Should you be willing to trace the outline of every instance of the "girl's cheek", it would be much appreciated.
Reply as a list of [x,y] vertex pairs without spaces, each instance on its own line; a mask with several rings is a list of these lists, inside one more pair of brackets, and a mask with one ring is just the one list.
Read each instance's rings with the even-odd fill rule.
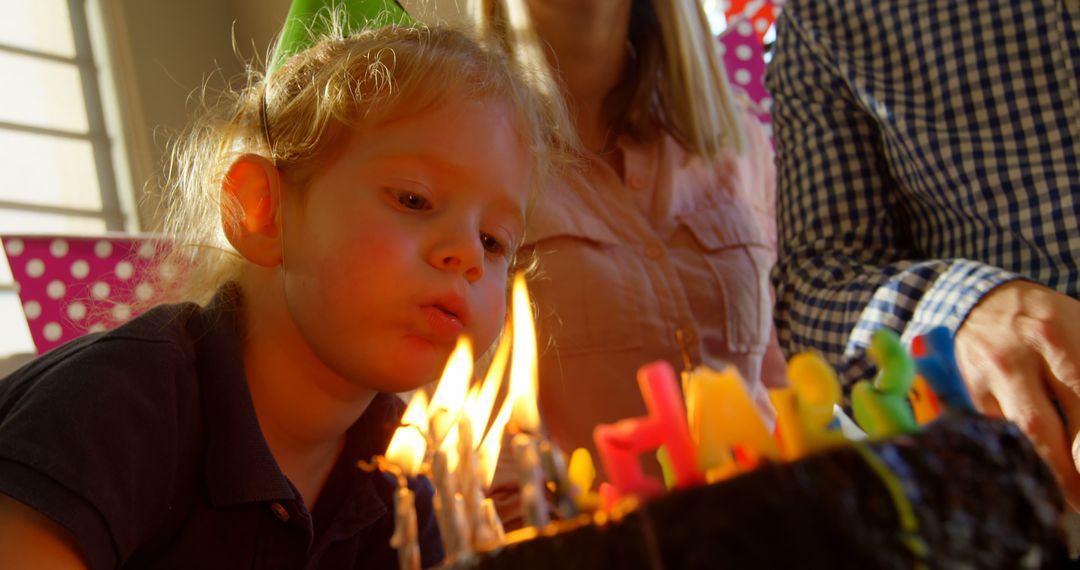
[[489,288],[487,296],[488,300],[485,304],[486,313],[491,316],[485,318],[489,331],[484,331],[492,336],[492,340],[497,335],[500,329],[505,322],[509,311],[509,305],[510,299],[507,288],[500,283],[495,286]]

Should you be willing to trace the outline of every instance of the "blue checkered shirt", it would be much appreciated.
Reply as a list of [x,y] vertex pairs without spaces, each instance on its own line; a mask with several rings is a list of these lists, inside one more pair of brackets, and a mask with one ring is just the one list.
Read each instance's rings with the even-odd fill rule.
[[766,79],[774,98],[773,113],[777,147],[779,260],[772,274],[778,301],[776,315],[780,343],[789,355],[806,349],[820,350],[837,368],[847,385],[875,373],[864,353],[873,331],[884,326],[901,332],[906,341],[938,324],[956,330],[981,297],[1002,282],[1026,277],[1077,299],[1080,231],[1080,0],[789,0],[779,21],[776,51]]

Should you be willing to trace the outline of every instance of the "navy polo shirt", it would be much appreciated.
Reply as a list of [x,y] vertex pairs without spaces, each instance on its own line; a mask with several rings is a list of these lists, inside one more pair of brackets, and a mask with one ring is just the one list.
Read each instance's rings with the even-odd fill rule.
[[[355,462],[383,452],[405,406],[395,395],[379,394],[347,433],[345,446],[313,510],[309,510],[277,465],[259,429],[242,364],[237,289],[226,286],[205,309],[193,304],[162,305],[111,331],[79,338],[33,361],[0,383],[0,491],[35,509],[70,530],[92,568],[198,568],[202,569],[397,568],[396,553],[388,544],[394,528],[391,478],[359,470]],[[425,478],[414,485],[424,567],[441,562],[444,554],[432,511],[432,488]]]

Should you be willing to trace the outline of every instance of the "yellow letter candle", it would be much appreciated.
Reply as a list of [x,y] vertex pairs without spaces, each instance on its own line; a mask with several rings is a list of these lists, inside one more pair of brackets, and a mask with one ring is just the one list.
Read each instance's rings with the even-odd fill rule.
[[753,449],[759,456],[779,460],[780,454],[779,448],[760,418],[737,370],[729,366],[722,372],[700,367],[693,370],[686,377],[686,396],[691,436],[697,448],[698,466],[702,472],[716,471],[733,472],[730,468],[733,461],[732,446],[745,445]]
[[834,417],[834,408],[841,400],[841,389],[834,370],[818,354],[806,352],[796,355],[789,363],[787,374],[790,383],[789,388],[770,390],[770,396],[777,414],[777,435],[786,460],[795,460],[844,440],[840,432],[827,429]]

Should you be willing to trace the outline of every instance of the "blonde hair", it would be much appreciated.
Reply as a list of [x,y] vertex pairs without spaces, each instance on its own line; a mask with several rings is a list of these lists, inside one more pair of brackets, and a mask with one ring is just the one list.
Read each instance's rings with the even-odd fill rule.
[[[619,109],[614,126],[618,133],[626,132],[640,139],[649,139],[666,130],[690,152],[703,157],[714,158],[722,151],[729,148],[740,154],[745,147],[745,139],[731,87],[717,52],[717,43],[699,0],[632,0],[628,38],[633,54],[622,83],[610,94],[604,104]],[[525,0],[470,0],[470,13],[482,36],[510,51],[516,63],[533,76],[544,76],[533,81],[542,86],[557,84],[543,52],[543,47],[530,22]]]
[[551,105],[514,72],[504,53],[485,49],[461,32],[438,28],[390,26],[343,37],[343,26],[331,25],[326,37],[308,49],[293,56],[267,77],[250,69],[244,89],[225,93],[217,104],[209,106],[171,150],[173,160],[167,179],[165,233],[173,244],[163,263],[183,266],[187,277],[181,285],[170,288],[160,285],[156,302],[182,300],[206,302],[223,283],[238,279],[244,261],[223,237],[225,224],[238,224],[239,208],[221,193],[223,178],[237,157],[254,152],[273,161],[283,176],[301,188],[333,151],[345,127],[355,128],[441,104],[453,96],[505,99],[513,108],[519,133],[533,161],[533,195],[559,165],[567,163],[569,155],[552,126]]

